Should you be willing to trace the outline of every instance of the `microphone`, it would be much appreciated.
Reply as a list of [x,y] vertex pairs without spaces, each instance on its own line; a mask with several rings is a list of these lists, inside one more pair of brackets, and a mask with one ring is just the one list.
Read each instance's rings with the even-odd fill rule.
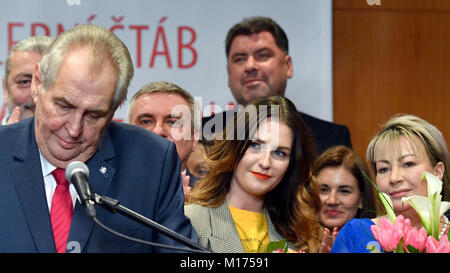
[[[91,190],[88,182],[89,170],[86,164],[78,161],[74,161],[67,165],[65,172],[66,179],[71,182],[74,186],[80,199],[82,206],[84,206],[87,214],[97,224],[104,229],[119,237],[136,242],[141,243],[155,247],[172,249],[182,251],[206,253],[212,253],[209,249],[202,247],[188,238],[157,223],[121,205],[118,200],[105,196],[101,196],[95,193]],[[96,216],[95,204],[98,204],[114,213],[118,212],[136,222],[141,223],[156,230],[173,239],[185,245],[191,248],[182,248],[177,246],[154,243],[131,237],[120,233],[108,227],[99,221]]]
[[94,198],[92,191],[90,188],[88,181],[89,174],[89,170],[86,164],[82,162],[78,161],[73,161],[67,165],[65,172],[65,176],[67,181],[71,182],[73,184],[80,199],[82,206],[85,207],[86,212],[91,218],[96,216],[96,211],[94,205],[95,205]]

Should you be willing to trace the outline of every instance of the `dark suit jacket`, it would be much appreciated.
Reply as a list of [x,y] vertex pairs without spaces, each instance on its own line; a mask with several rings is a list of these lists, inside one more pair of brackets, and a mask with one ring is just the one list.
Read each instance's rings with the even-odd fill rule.
[[[197,236],[183,210],[184,200],[181,183],[179,159],[174,144],[144,129],[131,125],[111,122],[105,130],[95,154],[86,163],[90,170],[89,182],[93,191],[101,195],[106,195],[119,200],[121,204],[197,242]],[[47,205],[38,148],[36,143],[34,131],[34,118],[9,126],[0,126],[0,252],[55,252],[54,244],[48,206]],[[73,215],[68,242],[68,252],[137,252],[168,251],[128,241],[107,232],[95,224],[85,213],[83,209],[77,201]],[[119,214],[113,214],[96,205],[98,219],[109,227],[127,235],[154,242],[183,246],[145,226],[138,224]]]
[[[311,136],[315,142],[318,155],[327,149],[334,146],[343,145],[352,148],[349,129],[345,125],[341,125],[322,120],[301,112],[299,112],[304,122],[311,131]],[[206,137],[211,138],[211,134],[207,134],[210,132],[215,133],[221,131],[221,129],[217,130],[213,125],[216,124],[225,125],[228,118],[232,117],[233,110],[222,112],[212,116],[202,118],[203,134]]]

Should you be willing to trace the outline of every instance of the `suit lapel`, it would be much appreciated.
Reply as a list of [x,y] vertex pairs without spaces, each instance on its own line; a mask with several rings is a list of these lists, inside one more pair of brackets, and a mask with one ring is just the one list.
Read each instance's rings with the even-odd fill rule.
[[42,170],[39,157],[39,153],[34,135],[34,119],[31,119],[25,127],[18,139],[18,143],[17,147],[13,153],[16,163],[12,170],[12,175],[16,191],[23,209],[24,214],[34,241],[36,248],[38,252],[56,252],[54,242],[44,185]]
[[[108,128],[106,128],[103,135],[96,152],[91,159],[89,159],[86,163],[89,169],[89,178],[88,180],[92,191],[100,195],[105,195],[115,174],[115,168],[109,163],[107,161],[113,158],[115,155]],[[85,251],[87,242],[93,230],[94,224],[93,220],[89,218],[85,212],[83,207],[77,202],[72,219],[71,229],[69,234],[68,245],[71,241],[74,247],[73,251],[78,252],[78,247],[81,252]],[[102,218],[98,213],[97,217]]]
[[226,200],[222,205],[216,208],[209,208],[211,217],[211,223],[212,233],[208,238],[210,242],[211,248],[214,252],[224,253],[228,253],[233,252],[243,253],[244,251],[238,232],[235,226],[230,212]]

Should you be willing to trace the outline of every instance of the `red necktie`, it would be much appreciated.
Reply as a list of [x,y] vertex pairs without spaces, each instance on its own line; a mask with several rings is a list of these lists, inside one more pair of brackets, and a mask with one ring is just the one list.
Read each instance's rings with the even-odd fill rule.
[[57,182],[57,186],[54,192],[52,200],[51,211],[50,215],[56,249],[57,253],[65,253],[70,228],[71,220],[73,212],[73,207],[72,200],[69,189],[69,184],[65,177],[65,170],[58,168],[52,172],[52,174]]

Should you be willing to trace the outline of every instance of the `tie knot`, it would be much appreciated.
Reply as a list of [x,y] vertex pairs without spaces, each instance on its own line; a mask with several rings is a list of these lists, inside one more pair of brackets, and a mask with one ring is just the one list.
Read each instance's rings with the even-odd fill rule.
[[57,168],[52,173],[55,179],[57,184],[60,185],[67,185],[69,184],[65,177],[65,169]]

